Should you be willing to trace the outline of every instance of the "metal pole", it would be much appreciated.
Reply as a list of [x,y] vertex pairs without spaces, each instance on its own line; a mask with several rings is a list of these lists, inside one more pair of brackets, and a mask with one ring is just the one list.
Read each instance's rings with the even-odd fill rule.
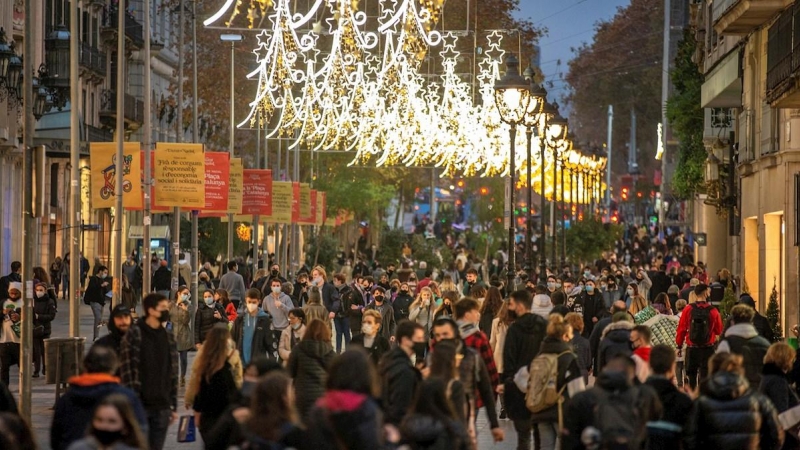
[[116,96],[117,100],[116,117],[116,131],[117,149],[115,163],[115,178],[114,239],[114,256],[111,260],[113,279],[113,292],[111,309],[119,302],[121,297],[122,255],[122,241],[124,208],[123,207],[123,164],[124,156],[123,149],[125,137],[124,123],[125,79],[126,62],[125,53],[125,15],[126,11],[123,2],[118,7],[117,60]]
[[560,206],[561,239],[561,266],[563,267],[566,262],[566,229],[565,225],[566,217],[564,191],[564,170],[566,161],[564,157],[567,156],[562,154],[562,158],[560,161],[560,188],[561,196],[559,204]]
[[80,248],[80,235],[81,231],[80,206],[80,129],[78,105],[82,104],[80,100],[81,91],[79,87],[79,42],[78,11],[77,2],[72,2],[70,6],[70,123],[70,192],[69,215],[70,239],[69,294],[69,337],[80,337],[80,265],[81,261]]
[[[184,123],[183,119],[184,97],[184,74],[185,52],[185,6],[183,0],[179,1],[178,66],[177,120],[176,142],[181,143],[184,141]],[[180,266],[179,262],[180,248],[180,233],[181,211],[181,207],[174,207],[173,211],[172,248],[173,252],[172,263],[172,271],[171,292],[176,292],[180,283]]]
[[[234,62],[235,42],[231,40],[231,57],[230,78],[230,106],[229,119],[230,123],[229,138],[229,154],[232,159],[234,156],[234,136],[235,130],[234,109],[235,81]],[[234,233],[234,218],[233,214],[228,214],[228,225],[227,248],[227,261],[230,262],[233,258],[233,247],[234,243],[233,239]]]
[[526,171],[527,179],[527,206],[528,208],[526,221],[525,246],[525,269],[530,278],[534,271],[532,259],[532,246],[531,242],[532,236],[532,175],[531,171],[532,159],[532,144],[533,126],[526,126],[526,149],[527,167]]
[[558,155],[559,151],[557,145],[553,145],[553,154],[554,158],[553,163],[553,190],[550,208],[550,220],[552,243],[551,250],[551,264],[555,265],[556,261],[557,248],[556,227],[557,222],[555,217],[556,211],[557,193],[558,195],[556,182]]
[[509,220],[508,225],[508,259],[507,282],[507,293],[514,291],[515,267],[515,217],[514,213],[515,205],[514,197],[516,168],[515,167],[515,150],[517,125],[512,123],[509,130],[510,144],[509,177],[507,181],[508,203],[507,207]]
[[430,187],[429,206],[430,212],[429,216],[432,227],[435,221],[436,215],[435,190],[436,170],[435,167],[431,169],[430,183]]
[[152,104],[151,67],[151,20],[152,0],[144,0],[144,71],[144,122],[143,127],[144,169],[143,237],[142,254],[140,258],[143,273],[142,288],[142,296],[146,296],[151,290],[152,275],[150,238],[151,234],[150,226],[152,221],[151,212],[151,187],[152,175],[151,171],[152,147]]
[[611,193],[610,189],[611,183],[611,174],[612,152],[613,106],[609,104],[608,109],[607,145],[606,179],[607,186],[605,194],[605,199],[606,215],[605,213],[606,222],[610,222]]
[[[196,8],[197,0],[192,0],[192,21],[191,25],[192,39],[192,139],[193,143],[199,143],[198,112],[198,102],[197,51]],[[191,220],[191,230],[192,234],[191,239],[191,295],[194,300],[191,304],[193,308],[198,304],[199,293],[198,290],[198,271],[201,265],[199,255],[198,229],[199,227],[199,211],[193,210]]]
[[[259,224],[260,220],[259,215],[254,215],[252,227],[254,228],[252,233],[253,239],[252,257],[253,261],[253,268],[251,274],[254,280],[255,273],[258,269],[259,243],[258,245],[259,237]],[[260,125],[257,129],[256,152],[256,157],[255,168],[260,170],[261,152],[261,130]]]
[[23,143],[23,191],[22,195],[23,237],[22,271],[21,269],[23,307],[21,313],[21,349],[19,367],[20,414],[29,424],[31,419],[32,402],[31,384],[32,350],[33,300],[32,272],[34,253],[35,222],[33,216],[33,177],[34,173],[33,144],[35,121],[33,114],[33,66],[35,62],[33,31],[34,21],[32,0],[24,0],[24,34],[23,87],[24,126]]
[[[546,250],[544,213],[545,209],[545,150],[547,145],[545,137],[540,143],[541,174],[540,203],[540,237],[539,242],[540,270],[540,277],[546,279],[547,275]],[[547,125],[545,122],[545,126],[541,129],[547,130]]]
[[[291,247],[291,252],[292,274],[296,274],[300,266],[300,257],[301,253],[300,238],[300,228],[299,224],[292,224]],[[300,182],[299,165],[300,146],[296,146],[294,154],[293,171],[293,181]]]
[[[281,224],[275,223],[274,255],[275,263],[278,264],[281,269],[285,270],[285,263],[283,260],[282,255],[281,238],[282,234],[281,230],[282,228]],[[280,174],[282,166],[282,139],[278,139],[277,166],[275,176],[275,180],[280,180]]]
[[662,113],[661,121],[662,125],[662,143],[664,151],[661,156],[661,183],[659,187],[661,200],[658,213],[659,229],[659,235],[662,239],[664,235],[665,209],[664,211],[666,189],[666,160],[668,129],[668,121],[666,115],[666,109],[669,92],[670,41],[671,25],[671,0],[664,0],[664,25],[662,55],[662,82],[661,97],[662,105],[661,109]]

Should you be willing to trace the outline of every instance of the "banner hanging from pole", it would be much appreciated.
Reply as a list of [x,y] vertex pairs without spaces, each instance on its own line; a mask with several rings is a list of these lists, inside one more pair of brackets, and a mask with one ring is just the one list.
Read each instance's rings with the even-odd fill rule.
[[227,209],[227,213],[232,214],[241,214],[243,199],[243,166],[241,158],[231,158],[230,161],[228,205]]
[[273,183],[271,170],[263,169],[243,169],[243,176],[242,205],[242,213],[247,215],[251,214],[253,215],[270,216],[272,213],[272,193]]
[[205,205],[205,158],[202,144],[184,143],[157,143],[155,153],[155,201],[159,206],[178,207],[189,209],[203,209]]
[[[90,143],[91,189],[92,207],[96,209],[110,208],[114,206],[116,193],[115,186],[117,165],[116,160],[117,143],[113,142],[106,143]],[[142,192],[140,144],[136,142],[124,142],[123,147],[123,161],[121,166],[123,171],[123,204],[125,209],[140,209],[142,205]]]
[[205,202],[204,211],[213,212],[223,212],[227,210],[228,204],[230,169],[230,154],[227,152],[207,152],[204,154],[205,160]]
[[292,209],[291,222],[299,222],[301,215],[300,205],[301,195],[301,187],[299,182],[292,182]]
[[272,223],[288,224],[292,222],[293,200],[293,186],[291,182],[284,182],[274,181],[272,185],[272,214],[267,217],[263,217],[264,221]]

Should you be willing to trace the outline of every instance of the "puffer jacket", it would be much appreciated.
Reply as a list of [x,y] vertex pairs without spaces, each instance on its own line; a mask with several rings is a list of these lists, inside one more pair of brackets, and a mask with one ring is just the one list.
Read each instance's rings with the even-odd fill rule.
[[645,322],[644,325],[648,326],[652,332],[651,343],[653,346],[658,345],[667,345],[674,349],[677,349],[676,341],[677,329],[679,322],[679,317],[674,315],[668,315],[658,314]]
[[463,425],[454,418],[446,423],[429,416],[418,414],[411,414],[403,423],[400,430],[403,443],[407,445],[413,450],[423,449],[428,450],[470,450],[470,439]]
[[[200,302],[195,315],[194,334],[194,340],[195,344],[202,344],[204,341],[207,334],[213,327],[216,323],[228,323],[228,318],[223,306],[217,302],[214,303],[213,307],[209,307],[204,302]],[[216,319],[214,315],[215,310],[220,313],[220,318]]]
[[328,391],[316,403],[308,416],[306,436],[308,447],[317,450],[337,450],[343,448],[351,450],[378,450],[384,448],[382,433],[383,415],[375,400],[365,395],[350,391]]
[[627,321],[619,321],[608,325],[603,331],[598,351],[595,369],[596,373],[600,372],[608,360],[619,355],[632,356],[632,349],[630,341],[630,334],[634,325]]
[[297,409],[304,423],[306,423],[310,412],[317,400],[324,395],[328,367],[335,356],[331,343],[311,340],[304,340],[297,344],[291,353],[287,367],[294,382]]
[[688,450],[700,449],[707,450],[777,450],[781,448],[784,436],[779,424],[776,410],[770,401],[761,394],[751,391],[745,377],[734,373],[721,371],[710,377],[701,387],[701,395],[696,401],[687,424],[685,443]]
[[534,296],[531,311],[531,313],[538,315],[547,320],[549,315],[553,308],[552,302],[549,296],[544,294],[539,294]]
[[55,302],[48,296],[35,299],[33,308],[35,314],[33,323],[35,332],[36,327],[41,326],[42,330],[38,337],[44,339],[51,337],[51,322],[55,319],[57,311]]

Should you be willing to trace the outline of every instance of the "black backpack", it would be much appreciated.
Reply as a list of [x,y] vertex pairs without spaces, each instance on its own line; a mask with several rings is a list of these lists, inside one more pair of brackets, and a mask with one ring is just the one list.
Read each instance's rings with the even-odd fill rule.
[[641,404],[641,393],[638,387],[634,386],[622,392],[610,392],[597,388],[597,399],[594,409],[594,421],[597,431],[599,431],[600,449],[605,450],[640,450],[647,437],[646,424]]
[[710,318],[712,307],[701,308],[693,307],[690,312],[689,339],[695,346],[702,346],[708,344],[711,339],[711,333]]
[[339,315],[347,315],[350,311],[353,304],[353,298],[354,292],[349,286],[345,286],[338,294],[340,298]]

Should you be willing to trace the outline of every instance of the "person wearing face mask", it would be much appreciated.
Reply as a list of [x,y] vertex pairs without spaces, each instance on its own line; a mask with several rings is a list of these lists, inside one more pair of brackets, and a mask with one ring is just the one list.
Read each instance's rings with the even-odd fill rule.
[[556,278],[554,275],[550,275],[547,277],[547,281],[546,285],[547,289],[547,296],[548,294],[551,298],[554,292],[555,293],[558,288],[558,286]]
[[405,320],[398,323],[395,338],[398,345],[384,355],[380,362],[378,371],[381,378],[383,408],[385,415],[385,422],[397,426],[401,423],[410,406],[418,385],[422,379],[420,368],[424,366],[424,358],[427,347],[424,328],[420,325],[411,321]]
[[245,312],[237,317],[233,324],[231,335],[233,340],[245,366],[249,365],[251,361],[258,357],[263,357],[267,356],[274,360],[277,359],[274,350],[277,345],[273,345],[273,340],[279,341],[280,337],[275,338],[271,329],[271,316],[260,307],[261,301],[261,293],[258,289],[252,288],[245,293]]
[[327,282],[327,274],[325,270],[322,266],[315,266],[311,273],[312,281],[312,285],[318,288],[322,298],[322,304],[328,311],[329,321],[335,318],[337,313],[340,309],[340,301],[337,291],[333,285]]
[[91,347],[106,347],[114,350],[115,354],[120,355],[122,340],[127,332],[130,328],[132,323],[132,315],[130,309],[124,305],[118,304],[111,312],[108,328],[109,328],[109,333],[99,338]]
[[381,329],[381,334],[391,342],[394,342],[394,336],[396,324],[393,306],[385,299],[385,290],[380,287],[376,287],[373,292],[374,301],[365,307],[364,311],[371,310],[375,310],[379,312],[382,318]]
[[[282,283],[287,282],[286,278],[282,277],[280,273],[280,267],[278,264],[274,264],[270,267],[269,278],[271,279],[275,279],[277,278]],[[298,279],[300,278],[301,274],[298,274]]]
[[271,353],[272,357],[277,359],[278,355],[278,343],[280,342],[282,331],[289,326],[288,318],[288,314],[294,307],[290,297],[281,291],[281,281],[273,278],[270,282],[270,294],[263,298],[262,309],[271,316],[272,336],[272,344]]
[[10,282],[9,287],[7,292],[8,298],[3,301],[2,320],[3,318],[2,327],[0,330],[0,379],[7,387],[10,383],[10,366],[15,365],[19,365],[20,357],[20,327],[22,300],[21,301],[22,283],[18,282]]
[[352,339],[351,344],[363,347],[369,354],[371,361],[377,366],[384,354],[388,352],[390,348],[389,340],[386,337],[379,333],[382,327],[382,318],[380,312],[374,309],[364,310],[362,322],[362,333]]
[[228,323],[228,318],[222,305],[214,299],[214,291],[207,291],[203,293],[203,302],[198,304],[197,310],[195,314],[194,331],[195,346],[199,350],[207,334],[216,323]]
[[636,276],[634,281],[637,285],[638,289],[638,293],[646,300],[650,299],[650,291],[653,286],[653,283],[649,277],[646,270],[641,269],[636,272]]
[[606,310],[610,309],[613,302],[622,298],[624,293],[618,283],[617,279],[613,276],[610,276],[605,279],[605,288],[601,288],[601,293],[604,302],[604,306]]
[[44,339],[50,338],[51,332],[51,322],[55,319],[56,313],[56,306],[54,300],[48,295],[46,283],[40,283],[35,284],[35,295],[33,308],[34,312],[33,329],[33,356],[34,370],[33,377],[38,379],[41,368],[41,373],[45,374],[44,357]]
[[120,356],[121,364],[120,372],[123,385],[132,389],[141,399],[148,418],[148,448],[152,450],[162,450],[169,425],[177,419],[178,365],[179,359],[174,335],[162,325],[170,319],[168,298],[156,293],[150,293],[143,300],[144,317],[131,327],[123,339]]
[[457,300],[458,293],[452,292],[446,292],[441,303],[434,313],[434,321],[441,317],[445,317],[449,318],[453,316],[453,305]]
[[586,338],[590,336],[595,325],[605,314],[606,309],[602,295],[597,288],[594,280],[586,279],[584,291],[581,295],[584,308],[583,312],[584,326],[582,336]]
[[[423,288],[415,301],[408,307],[409,315],[408,319],[424,327],[426,339],[430,336],[430,332],[432,328],[433,318],[435,307],[435,303],[434,296],[430,288]],[[408,290],[408,286],[404,283],[401,287],[401,294],[403,294],[403,289]],[[402,297],[399,296],[395,301],[395,306]]]
[[88,285],[84,294],[84,303],[90,305],[94,316],[93,340],[97,340],[99,328],[107,323],[102,320],[103,310],[108,295],[111,291],[112,281],[108,276],[108,269],[104,266],[99,266],[95,275],[90,278]]
[[303,309],[295,308],[289,312],[288,319],[290,324],[282,333],[278,350],[281,361],[286,365],[295,346],[302,340],[306,330],[306,315]]
[[[480,306],[477,300],[468,297],[461,300],[455,304],[454,310],[456,322],[459,328],[459,334],[466,346],[475,350],[483,361],[488,372],[491,383],[492,392],[496,392],[499,385],[499,374],[495,363],[493,351],[489,339],[484,332],[480,331],[479,324],[481,317]],[[484,399],[478,397],[476,400],[476,408],[479,409],[483,406]]]
[[170,324],[175,338],[180,360],[180,377],[179,382],[181,387],[185,386],[185,380],[188,364],[188,353],[194,346],[192,333],[190,329],[191,314],[189,310],[191,295],[189,289],[185,286],[181,286],[176,293],[176,300],[170,302]]
[[73,443],[69,448],[73,450],[138,450],[147,448],[147,442],[137,421],[132,407],[127,397],[119,394],[111,394],[99,403],[92,416],[89,428],[86,432],[86,437]]

